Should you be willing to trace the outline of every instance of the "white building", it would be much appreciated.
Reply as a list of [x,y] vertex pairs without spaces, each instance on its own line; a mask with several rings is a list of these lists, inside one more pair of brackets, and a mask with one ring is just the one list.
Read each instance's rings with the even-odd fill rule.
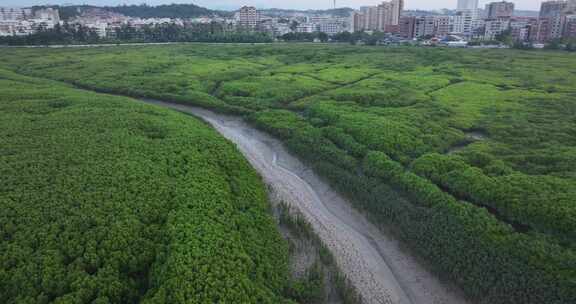
[[320,23],[322,24],[318,24],[318,30],[329,35],[334,35],[345,31],[345,26],[341,23]]
[[291,29],[289,24],[285,24],[279,23],[277,25],[276,23],[274,30],[274,34],[277,36],[281,36],[292,32],[292,29]]
[[29,18],[32,14],[31,10],[29,9],[16,8],[0,7],[0,22],[7,21],[25,20],[25,19]]
[[482,26],[482,21],[480,17],[480,13],[478,9],[468,9],[464,10],[459,10],[454,18],[454,22],[453,33],[461,34],[467,37],[472,37],[476,29]]
[[302,23],[297,26],[296,31],[298,33],[313,33],[318,31],[317,25],[312,23]]
[[28,35],[33,33],[40,29],[51,29],[60,22],[59,13],[57,9],[47,8],[34,11],[30,9],[14,8],[0,8],[0,36],[24,35]]
[[4,21],[0,22],[0,36],[23,36],[31,34],[34,32],[32,23],[28,21],[24,20],[17,21]]
[[313,16],[307,17],[307,22],[310,23],[317,23],[315,24],[327,23],[331,22],[333,18],[331,16],[325,15],[317,15]]
[[50,23],[54,24],[59,23],[60,19],[59,12],[57,9],[50,8],[46,8],[44,9],[36,10],[34,13],[34,19],[42,20],[44,22]]
[[325,15],[317,16],[312,16],[307,18],[307,22],[304,23],[316,24],[316,31],[325,33],[329,35],[334,35],[342,32],[351,30],[350,24],[350,20],[347,18],[339,18]]

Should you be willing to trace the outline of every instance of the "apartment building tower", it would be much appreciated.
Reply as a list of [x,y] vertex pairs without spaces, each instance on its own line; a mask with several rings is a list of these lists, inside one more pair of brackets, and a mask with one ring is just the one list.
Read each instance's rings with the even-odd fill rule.
[[478,0],[458,0],[457,10],[473,10],[478,9]]
[[567,14],[576,14],[576,0],[568,0],[567,5],[565,10]]
[[568,3],[567,1],[563,0],[555,0],[551,1],[546,1],[542,2],[539,16],[541,18],[559,17],[565,10],[569,8]]
[[500,1],[502,2],[493,2],[486,5],[486,14],[488,19],[510,18],[513,14],[515,6],[513,2]]
[[571,16],[576,14],[576,0],[555,0],[551,1],[546,1],[541,4],[540,17],[536,28],[536,32],[532,36],[532,40],[539,42],[546,42],[551,40],[569,36],[568,32],[570,32],[572,27],[571,20],[572,20]]
[[411,39],[415,37],[415,26],[417,17],[413,16],[402,16],[400,20],[400,36],[409,39]]
[[369,6],[361,7],[360,11],[353,14],[353,18],[354,30],[358,31],[362,30],[375,31],[388,31],[392,28],[397,28],[400,24],[400,20],[404,7],[404,0],[392,0],[390,1],[385,1],[376,6]]
[[248,6],[244,6],[239,10],[238,15],[238,25],[243,28],[248,29],[256,29],[259,24],[261,20],[261,16],[259,11],[254,7]]

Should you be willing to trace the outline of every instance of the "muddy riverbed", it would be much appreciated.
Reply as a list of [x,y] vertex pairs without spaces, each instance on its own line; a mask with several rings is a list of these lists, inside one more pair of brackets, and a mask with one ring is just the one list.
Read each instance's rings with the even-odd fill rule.
[[289,154],[279,141],[251,127],[240,118],[218,114],[200,108],[151,100],[141,101],[172,109],[199,117],[210,124],[227,139],[233,142],[263,178],[284,201],[304,215],[319,236],[333,254],[339,267],[362,296],[366,303],[429,304],[446,304],[467,303],[461,294],[448,285],[441,282],[401,248],[396,240],[373,225],[361,214],[352,208],[348,202],[334,191],[299,160]]

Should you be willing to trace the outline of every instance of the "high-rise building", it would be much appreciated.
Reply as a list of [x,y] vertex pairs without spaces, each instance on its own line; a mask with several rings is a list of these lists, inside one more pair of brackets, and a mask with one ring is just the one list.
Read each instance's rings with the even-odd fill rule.
[[384,20],[383,22],[384,26],[389,25],[399,25],[400,18],[402,14],[404,7],[404,0],[392,0],[388,2],[384,2],[380,5],[382,5],[384,9]]
[[402,16],[400,20],[400,36],[406,38],[411,39],[415,37],[415,29],[416,17],[412,16]]
[[391,21],[392,16],[393,12],[392,2],[382,2],[378,7],[378,16],[377,18],[378,22],[377,29],[380,30],[384,30],[387,24],[388,25],[393,24]]
[[354,12],[352,15],[351,21],[352,27],[352,31],[355,32],[361,31],[365,29],[365,14],[362,12]]
[[566,1],[561,1],[556,0],[552,1],[548,1],[542,2],[541,7],[540,14],[540,18],[546,18],[557,17],[561,16],[564,11],[568,8],[568,2]]
[[576,14],[576,0],[568,0],[567,6],[566,8],[566,12],[569,14]]
[[370,30],[374,31],[379,29],[379,19],[378,21],[379,13],[379,8],[376,6],[371,6],[369,7],[362,7],[361,10],[364,15],[364,22],[363,29],[366,30]]
[[458,4],[457,9],[460,10],[471,10],[478,9],[478,0],[458,0]]
[[389,1],[385,1],[377,6],[373,6],[361,7],[360,12],[355,12],[353,17],[355,26],[355,30],[386,31],[391,28],[395,28],[397,29],[400,23],[400,18],[404,8],[404,0],[393,0]]
[[480,18],[480,11],[478,8],[478,0],[458,0],[457,14],[454,17],[453,32],[456,33],[461,34],[471,39],[475,31],[480,25],[482,21]]
[[541,6],[539,23],[537,28],[538,32],[534,40],[541,42],[546,42],[555,39],[572,36],[568,33],[571,32],[573,26],[572,22],[573,18],[571,16],[576,15],[576,0],[567,0],[562,1],[557,0],[553,1],[544,1]]
[[254,7],[244,6],[239,10],[238,15],[238,25],[244,28],[249,29],[256,29],[259,23],[260,23],[261,17],[260,12]]
[[490,19],[504,18],[508,18],[512,17],[514,10],[515,5],[511,2],[502,1],[500,2],[493,2],[486,5],[486,10],[487,18]]

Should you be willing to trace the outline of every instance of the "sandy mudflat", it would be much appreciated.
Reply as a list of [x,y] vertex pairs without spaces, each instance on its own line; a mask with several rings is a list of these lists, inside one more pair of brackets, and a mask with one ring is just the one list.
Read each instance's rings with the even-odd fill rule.
[[289,154],[279,141],[251,127],[239,118],[217,114],[200,108],[151,100],[143,101],[191,114],[203,119],[214,127],[221,134],[235,144],[268,184],[272,186],[275,193],[290,205],[300,211],[312,225],[315,231],[332,252],[336,259],[338,265],[363,297],[365,303],[383,303],[414,304],[427,303],[442,304],[467,303],[460,293],[440,281],[418,263],[415,259],[402,249],[394,238],[384,233],[369,222],[363,215],[352,209],[348,203],[321,180],[301,162]]

